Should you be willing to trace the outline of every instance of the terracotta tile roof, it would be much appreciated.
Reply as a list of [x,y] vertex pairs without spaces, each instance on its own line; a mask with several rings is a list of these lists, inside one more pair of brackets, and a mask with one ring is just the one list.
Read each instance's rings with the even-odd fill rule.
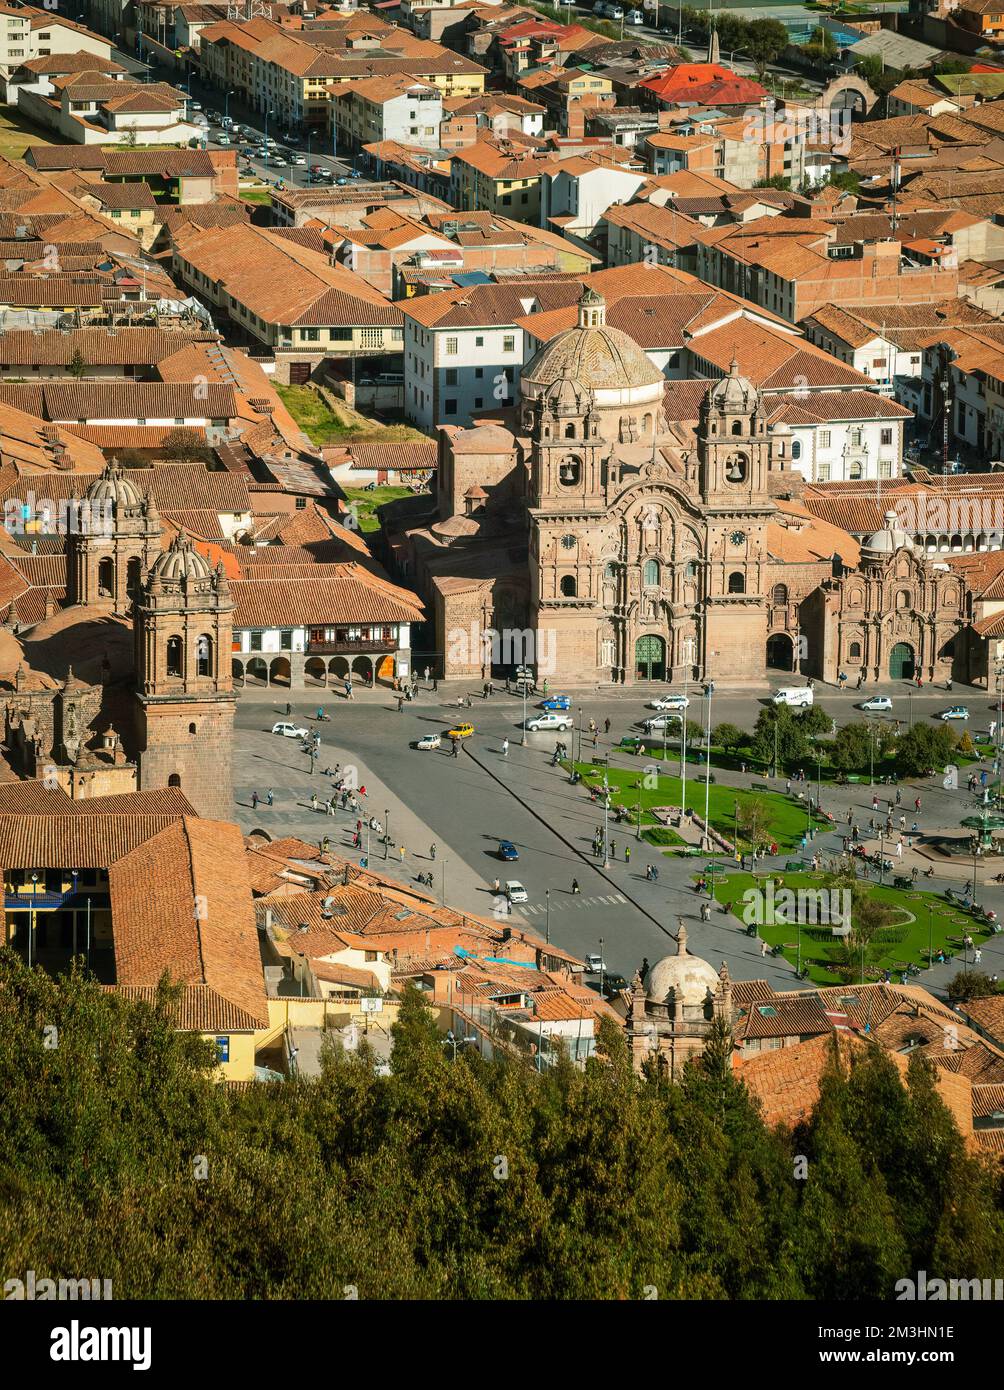
[[999,994],[985,998],[972,1000],[962,1006],[964,1018],[976,1029],[1000,1046],[1004,1046],[1004,995]]
[[438,467],[438,446],[435,440],[424,439],[398,443],[385,444],[375,443],[351,444],[347,448],[353,460],[352,467],[361,470],[432,471]]
[[0,276],[0,308],[96,308],[102,304],[104,296],[102,283],[96,280],[64,279],[54,277],[47,279],[26,275],[13,276]]
[[340,567],[344,572],[335,578],[273,579],[245,578],[231,582],[235,628],[266,628],[353,622],[409,623],[422,621],[423,611],[419,598],[408,591],[379,581],[360,566],[348,564]]
[[121,327],[112,332],[105,328],[72,329],[66,332],[54,329],[41,331],[9,329],[0,333],[0,362],[6,366],[67,366],[78,350],[88,366],[109,365],[152,365],[168,354],[187,343],[206,340],[215,341],[217,335],[203,331],[167,330],[145,327]]
[[[108,867],[117,983],[124,985],[154,986],[165,971],[187,985],[203,985],[229,1003],[246,1030],[267,1026],[268,1018],[257,932],[241,832],[236,825],[193,818],[175,819],[159,833],[143,841]],[[109,817],[116,823],[126,817]]]
[[[161,512],[174,509],[215,510],[227,514],[242,515],[251,511],[247,476],[225,471],[212,471],[200,464],[173,464],[148,469],[124,470],[125,476],[143,492],[150,489]],[[93,474],[77,473],[56,473],[46,476],[45,485],[47,495],[57,502],[83,493],[90,482],[98,476],[98,468]],[[0,501],[22,495],[23,484],[16,481],[0,489]]]
[[[267,1019],[262,1020],[208,986],[195,984],[184,986],[179,1002],[170,1009],[169,1013],[173,1026],[180,1031],[187,1031],[216,1034],[229,1034],[256,1030],[267,1026]],[[116,985],[106,987],[110,993],[117,993],[133,1002],[144,1002],[152,1006],[156,1003],[157,986]]]
[[0,815],[0,864],[5,868],[106,868],[145,841],[171,826],[178,817],[166,814],[95,816],[72,812],[64,814],[27,817],[15,814]]
[[752,1039],[810,1036],[831,1032],[835,1026],[818,995],[777,995],[768,1002],[754,1002],[740,1008],[732,1029],[737,1043]]

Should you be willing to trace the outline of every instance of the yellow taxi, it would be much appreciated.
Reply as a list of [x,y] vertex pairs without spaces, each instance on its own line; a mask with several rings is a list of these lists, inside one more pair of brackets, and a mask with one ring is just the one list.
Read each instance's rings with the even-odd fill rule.
[[464,739],[473,735],[475,731],[473,725],[468,722],[464,722],[449,730],[447,736],[451,739]]

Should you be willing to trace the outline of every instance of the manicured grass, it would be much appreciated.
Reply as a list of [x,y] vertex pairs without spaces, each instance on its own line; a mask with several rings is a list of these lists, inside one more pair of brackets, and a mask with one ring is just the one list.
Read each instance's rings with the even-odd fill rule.
[[[865,980],[875,980],[887,968],[897,981],[904,963],[912,962],[926,969],[929,937],[935,954],[943,948],[947,957],[957,954],[962,968],[962,935],[969,932],[977,943],[987,935],[970,915],[948,904],[940,895],[920,890],[901,890],[875,884],[868,895],[897,910],[898,920],[878,930],[864,951]],[[801,962],[812,982],[828,985],[861,981],[861,950],[853,951],[849,973],[839,973],[836,968],[848,955],[840,939],[834,938],[828,924],[801,926]],[[763,888],[766,877],[731,871],[721,880],[715,880],[714,895],[719,903],[730,903],[738,925],[747,908],[742,895],[751,888]],[[796,965],[798,929],[790,923],[758,925],[758,935],[771,946],[784,945],[783,956]],[[823,888],[823,874],[804,873],[772,874],[776,892],[779,888]],[[703,860],[695,874],[705,868]],[[923,984],[923,976],[913,978]]]
[[56,143],[51,133],[28,121],[14,108],[5,108],[0,113],[0,156],[11,159],[21,159],[29,145],[51,145]]
[[333,408],[319,392],[310,386],[276,386],[284,403],[296,422],[316,446],[355,442],[397,443],[427,438],[422,433],[407,425],[386,426],[365,417],[347,407]]
[[381,505],[392,500],[413,495],[412,490],[407,487],[384,485],[376,487],[372,492],[361,488],[344,488],[346,496],[355,507],[359,530],[363,532],[372,532],[380,529],[380,522],[375,510]]
[[240,189],[240,199],[256,205],[270,205],[271,201],[271,194],[269,189],[252,188]]
[[[709,814],[712,827],[732,841],[735,834],[735,810],[756,801],[766,806],[770,816],[764,832],[766,838],[776,841],[781,849],[787,850],[799,845],[807,825],[806,811],[797,803],[780,794],[766,791],[749,792],[712,783],[708,791]],[[631,815],[631,823],[635,824],[640,795],[642,825],[659,823],[651,813],[652,806],[681,806],[682,784],[680,777],[657,773],[658,787],[639,787],[648,757],[639,760],[638,769],[596,768],[587,762],[576,765],[588,787],[601,786],[605,775],[612,792],[611,803],[624,805]],[[705,804],[705,782],[695,777],[687,779],[686,807],[703,816]],[[740,832],[740,847],[745,842]]]

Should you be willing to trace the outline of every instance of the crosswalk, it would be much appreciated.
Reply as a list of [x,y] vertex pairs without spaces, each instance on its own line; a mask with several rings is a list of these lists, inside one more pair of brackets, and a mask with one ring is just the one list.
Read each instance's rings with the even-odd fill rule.
[[520,912],[533,915],[558,912],[579,907],[604,905],[614,907],[627,904],[626,898],[618,893],[607,895],[587,896],[583,894],[570,895],[567,899],[556,898],[551,901],[548,909],[548,903],[520,904]]

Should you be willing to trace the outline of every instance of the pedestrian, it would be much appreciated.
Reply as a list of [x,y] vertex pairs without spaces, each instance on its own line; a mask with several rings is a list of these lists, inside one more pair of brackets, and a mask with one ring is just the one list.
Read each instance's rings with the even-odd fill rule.
[[710,921],[711,913],[710,904],[706,901],[701,904],[701,918],[704,923]]
[[488,691],[489,697],[493,696],[494,692],[494,685],[493,680],[489,680],[488,685]]
[[790,795],[792,783],[790,778],[786,778],[785,789],[786,795]]
[[616,854],[616,847],[615,842],[612,838],[610,841],[610,855],[613,859]]
[[399,848],[400,861],[403,863],[405,858],[406,850],[402,844]]
[[430,669],[427,664],[424,669],[424,680],[428,683],[430,675]]
[[850,826],[853,820],[853,808],[849,807],[847,812],[846,821],[847,825]]
[[[336,808],[333,794],[327,801],[327,815],[334,817],[336,813]],[[343,808],[344,810],[344,803]]]
[[459,755],[459,739],[452,739],[452,757],[456,759]]
[[318,805],[318,800],[316,792],[312,792],[310,798],[312,811],[316,813]]
[[611,727],[611,722],[609,718],[606,718],[604,722],[604,731],[605,735],[608,735]]
[[432,689],[433,693],[438,692],[438,678],[434,678],[432,684]]
[[580,889],[579,884],[576,878],[573,878],[571,886],[571,891],[572,895],[577,895],[580,893]]
[[876,793],[872,799],[872,807],[873,811],[878,811],[879,807],[879,803],[878,798]]
[[630,845],[625,847],[625,862],[628,863],[630,862],[631,852]]
[[981,948],[977,947],[974,953],[974,963],[980,964],[982,959],[982,952]]
[[920,796],[915,798],[914,806],[915,812],[919,813],[921,810],[921,800]]
[[256,810],[258,805],[259,799],[257,792],[253,789],[251,796],[251,805],[253,810]]
[[269,788],[266,795],[266,802],[269,807],[273,806],[274,802],[274,793],[272,788]]
[[397,699],[397,710],[399,713],[403,712],[404,696],[400,694]]
[[761,952],[761,956],[765,958],[768,953],[768,947],[766,941],[762,938],[760,944]]
[[901,805],[902,799],[902,794],[901,789],[897,787],[895,795],[895,805],[897,806]]
[[509,741],[507,737],[503,739],[501,751],[504,758],[507,758],[509,749]]
[[285,708],[286,716],[287,718],[291,716],[291,703],[287,701]]
[[430,847],[430,857],[433,861],[436,859],[437,847],[434,841]]
[[901,836],[897,841],[896,849],[897,857],[901,859],[903,852],[903,840]]

